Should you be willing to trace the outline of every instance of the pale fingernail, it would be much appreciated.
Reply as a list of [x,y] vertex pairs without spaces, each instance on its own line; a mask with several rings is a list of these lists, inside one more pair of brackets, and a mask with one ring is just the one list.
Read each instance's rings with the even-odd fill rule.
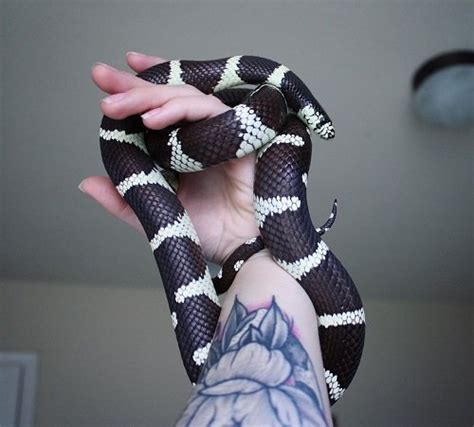
[[118,70],[113,67],[107,64],[101,62],[97,62],[92,66],[94,67],[99,65],[104,67],[108,69],[113,71],[117,71]]
[[157,108],[141,115],[142,119],[147,119],[153,117],[155,117],[161,114],[162,110],[161,108]]
[[126,54],[127,56],[131,55],[142,56],[140,57],[144,57],[147,55],[138,52],[132,51],[128,51]]
[[115,94],[102,99],[102,102],[109,103],[113,103],[121,100],[125,98],[126,94],[124,93],[117,93],[119,94]]
[[81,192],[85,192],[84,187],[84,181],[81,181],[78,186],[78,188]]

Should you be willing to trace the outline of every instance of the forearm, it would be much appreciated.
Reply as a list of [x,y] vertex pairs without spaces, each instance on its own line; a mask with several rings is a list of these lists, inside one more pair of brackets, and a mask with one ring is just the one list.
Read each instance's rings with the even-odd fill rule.
[[253,256],[243,264],[225,298],[219,322],[219,327],[213,342],[206,365],[178,425],[308,425],[331,425],[330,409],[325,385],[317,327],[317,318],[309,298],[297,282],[271,259],[268,250],[263,250]]

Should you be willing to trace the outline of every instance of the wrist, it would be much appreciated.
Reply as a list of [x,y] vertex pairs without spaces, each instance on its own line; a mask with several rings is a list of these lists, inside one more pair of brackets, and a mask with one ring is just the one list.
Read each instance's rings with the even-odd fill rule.
[[245,244],[251,244],[256,238],[260,236],[258,228],[251,236],[250,233],[245,236],[234,238],[231,243],[225,245],[225,249],[221,251],[219,256],[217,256],[217,264],[221,266],[225,266],[224,265],[234,253],[238,249]]
[[223,261],[219,272],[213,279],[214,286],[218,294],[226,292],[233,282],[238,272],[244,263],[252,256],[264,249],[263,239],[259,236],[256,236],[238,245],[236,249],[231,252]]
[[277,263],[272,256],[268,247],[263,249],[249,257],[239,270],[232,284],[231,288],[248,288],[252,292],[257,292],[262,296],[267,294],[273,295],[281,290],[287,291],[292,288],[297,288],[300,294],[305,300],[307,296],[295,279],[281,267]]
[[[268,309],[274,300],[282,310],[292,326],[292,330],[308,353],[318,376],[319,390],[325,390],[324,371],[318,333],[318,318],[313,304],[307,293],[297,281],[274,260],[268,248],[265,248],[254,254],[242,265],[225,297],[221,313],[220,321],[225,322],[230,314],[231,306],[236,299],[252,311],[262,308]],[[324,407],[329,415],[329,400],[327,395],[323,393]]]

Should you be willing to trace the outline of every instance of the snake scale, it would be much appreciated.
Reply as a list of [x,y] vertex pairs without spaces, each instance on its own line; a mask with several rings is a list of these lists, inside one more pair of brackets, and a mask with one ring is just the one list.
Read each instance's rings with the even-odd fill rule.
[[[117,189],[137,215],[145,230],[162,278],[181,355],[190,380],[196,382],[207,355],[217,323],[220,307],[216,289],[222,292],[226,275],[236,273],[246,258],[264,245],[278,264],[296,279],[308,294],[319,317],[319,332],[326,380],[331,404],[339,398],[352,380],[361,358],[365,331],[365,318],[361,300],[353,281],[341,263],[321,239],[321,235],[331,226],[335,215],[335,204],[329,221],[321,228],[314,228],[307,207],[306,190],[311,154],[310,130],[324,139],[334,138],[334,130],[331,120],[303,82],[286,66],[269,59],[255,56],[233,56],[226,58],[202,61],[175,60],[153,66],[136,76],[156,84],[190,84],[206,94],[213,94],[233,108],[209,120],[153,131],[145,128],[139,114],[117,121],[103,115],[100,130],[100,145],[104,166]],[[221,271],[213,281],[191,220],[176,196],[178,173],[198,171],[233,158],[240,158],[258,149],[254,191],[255,214],[261,235],[244,243],[226,262]],[[255,89],[232,88],[244,84],[258,85]]]

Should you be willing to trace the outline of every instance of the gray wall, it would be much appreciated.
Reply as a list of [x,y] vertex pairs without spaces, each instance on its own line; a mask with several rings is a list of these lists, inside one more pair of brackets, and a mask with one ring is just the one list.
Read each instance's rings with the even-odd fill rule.
[[[4,301],[8,309],[3,324],[8,332],[5,343],[8,348],[38,351],[41,363],[40,370],[37,421],[40,426],[84,427],[170,426],[184,405],[190,389],[173,335],[166,302],[162,293],[148,289],[113,289],[105,287],[36,283],[8,282],[4,289]],[[472,362],[470,343],[472,339],[472,308],[469,304],[436,302],[384,301],[365,299],[368,320],[366,345],[361,365],[354,381],[334,410],[340,426],[466,426],[472,424],[472,390],[469,373]]]
[[337,222],[325,240],[343,261],[357,283],[368,312],[367,344],[358,377],[335,410],[341,426],[412,425],[448,426],[473,424],[468,396],[472,396],[472,238],[473,205],[472,192],[473,129],[448,130],[428,126],[413,116],[409,88],[411,75],[422,61],[441,50],[474,47],[474,3],[470,1],[280,1],[226,2],[8,1],[0,2],[1,69],[0,206],[0,350],[34,350],[40,353],[41,372],[38,399],[38,426],[169,425],[184,404],[189,388],[173,337],[160,281],[151,253],[143,238],[106,214],[77,190],[77,185],[84,176],[103,173],[98,147],[99,99],[103,96],[90,80],[90,66],[97,60],[125,69],[124,53],[131,49],[170,58],[209,59],[244,53],[266,56],[281,61],[300,75],[320,100],[336,124],[337,138],[331,145],[316,140],[309,182],[309,203],[315,224],[325,220],[334,196],[339,199],[340,212]]
[[257,54],[280,60],[297,72],[314,92],[335,121],[337,137],[332,144],[316,140],[309,180],[309,205],[316,225],[327,219],[333,198],[338,197],[340,210],[337,224],[325,239],[344,262],[366,297],[428,297],[466,299],[470,294],[472,248],[469,234],[473,206],[466,202],[471,196],[472,130],[440,130],[420,123],[412,114],[409,89],[411,75],[422,60],[442,50],[473,46],[474,3],[467,2],[371,2],[363,1],[344,2],[221,2],[48,2],[5,2],[3,17],[3,56],[8,62],[3,75],[4,101],[4,196],[7,203],[4,220],[3,275],[15,279],[93,282],[117,286],[145,286],[156,283],[157,273],[148,247],[141,237],[104,214],[101,209],[77,191],[77,185],[84,176],[103,173],[98,147],[99,100],[103,95],[90,81],[90,66],[98,60],[123,68],[125,51],[136,50],[171,58],[208,59],[242,53]]

